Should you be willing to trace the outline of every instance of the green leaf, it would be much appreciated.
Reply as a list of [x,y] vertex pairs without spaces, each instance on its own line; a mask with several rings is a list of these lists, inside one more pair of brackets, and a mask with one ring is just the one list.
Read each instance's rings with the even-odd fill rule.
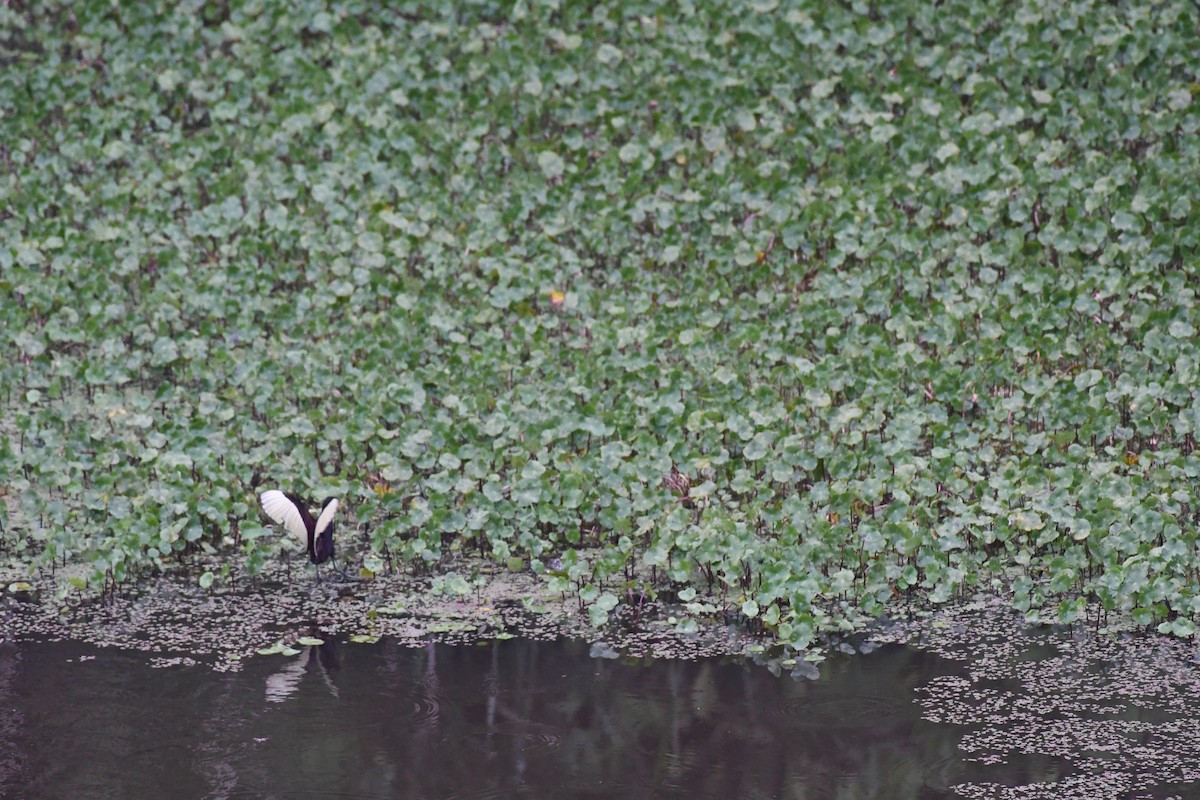
[[548,151],[544,151],[538,155],[538,164],[546,178],[553,180],[562,177],[565,168],[565,164],[562,158],[555,153]]
[[588,611],[590,624],[594,627],[600,627],[608,623],[609,617],[609,613],[605,610],[597,605],[588,606]]

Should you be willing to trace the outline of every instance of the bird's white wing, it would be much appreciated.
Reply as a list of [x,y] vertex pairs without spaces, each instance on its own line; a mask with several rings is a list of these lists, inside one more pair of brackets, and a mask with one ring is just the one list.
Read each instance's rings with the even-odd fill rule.
[[316,521],[315,526],[314,535],[319,536],[325,531],[332,522],[339,505],[337,499],[332,499],[322,510]]
[[308,532],[299,508],[280,490],[267,490],[260,495],[260,503],[266,514],[275,522],[283,525],[285,529],[297,537],[303,547],[308,547]]

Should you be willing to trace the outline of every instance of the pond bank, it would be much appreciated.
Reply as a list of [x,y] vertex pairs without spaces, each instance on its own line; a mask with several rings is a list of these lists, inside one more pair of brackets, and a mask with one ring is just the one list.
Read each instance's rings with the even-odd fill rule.
[[[7,591],[0,640],[30,638],[68,639],[146,653],[154,664],[203,663],[219,671],[238,670],[244,659],[279,642],[289,646],[304,638],[341,638],[365,645],[385,637],[413,646],[433,640],[450,643],[519,637],[539,639],[566,637],[593,641],[604,652],[696,658],[752,652],[758,639],[730,625],[709,622],[699,625],[696,633],[678,634],[670,607],[633,597],[607,627],[595,629],[577,599],[548,590],[546,581],[526,572],[512,572],[481,561],[464,561],[459,570],[434,577],[382,574],[369,579],[316,583],[311,570],[294,564],[290,581],[284,564],[272,563],[252,581],[201,589],[195,575],[180,573],[161,576],[106,600],[69,598],[63,602],[55,601],[55,580],[47,576],[30,581],[31,591]],[[13,574],[0,578],[9,587],[24,580]]]

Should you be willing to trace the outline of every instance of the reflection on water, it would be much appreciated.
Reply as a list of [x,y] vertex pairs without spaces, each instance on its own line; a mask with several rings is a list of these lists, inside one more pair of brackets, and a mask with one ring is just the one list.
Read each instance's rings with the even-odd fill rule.
[[[322,645],[294,655],[253,658],[241,672],[220,674],[201,668],[152,669],[136,656],[68,643],[0,643],[0,796],[19,798],[568,798],[930,798],[950,796],[949,785],[978,776],[958,756],[962,728],[921,721],[913,688],[959,668],[933,655],[893,645],[867,655],[836,658],[824,665],[819,682],[774,678],[765,669],[735,662],[621,661],[590,657],[586,643],[510,641],[471,646]],[[987,779],[1008,785],[1059,774],[1059,764],[1016,760],[987,768]]]

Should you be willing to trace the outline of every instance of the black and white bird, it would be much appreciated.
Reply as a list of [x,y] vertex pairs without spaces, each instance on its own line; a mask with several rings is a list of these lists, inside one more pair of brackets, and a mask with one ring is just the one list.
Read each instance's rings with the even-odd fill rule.
[[[321,510],[315,519],[301,499],[295,495],[278,490],[268,490],[260,494],[259,499],[264,512],[277,524],[281,524],[305,546],[310,562],[317,566],[317,582],[320,582],[320,565],[334,559],[335,551],[333,536],[335,528],[334,517],[339,505],[337,498],[328,497],[323,501]],[[335,560],[332,567],[345,578],[345,573],[337,567]]]

